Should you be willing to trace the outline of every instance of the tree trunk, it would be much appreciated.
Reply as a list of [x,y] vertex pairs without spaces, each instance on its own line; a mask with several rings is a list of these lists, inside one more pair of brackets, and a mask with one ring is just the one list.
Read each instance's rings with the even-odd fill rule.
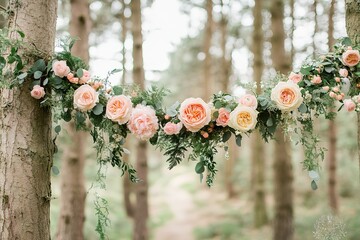
[[0,0],[0,8],[1,6],[0,11],[0,29],[4,28],[6,25],[6,21],[7,23],[4,13],[5,15],[5,11],[4,8],[5,10],[7,6],[7,2],[9,1],[5,0]]
[[126,84],[126,49],[125,45],[128,28],[127,30],[127,19],[125,15],[125,11],[127,7],[127,5],[125,2],[125,0],[121,0],[122,8],[120,16],[121,27],[122,29],[121,33],[122,51],[122,59],[121,64],[122,62],[122,73],[121,84],[124,85]]
[[[289,240],[293,239],[293,176],[289,142],[285,138],[282,129],[279,127],[275,134],[276,139],[275,148],[274,171],[274,196],[275,206],[274,229],[273,240]],[[284,4],[283,0],[273,0],[270,8],[271,16],[271,24],[272,34],[271,41],[272,47],[271,52],[271,56],[274,68],[281,73],[286,74],[291,70],[291,64],[286,54],[284,45],[285,35],[283,23],[284,13]]]
[[[0,239],[13,239],[46,240],[50,239],[50,201],[51,193],[50,172],[54,147],[52,141],[51,112],[49,108],[40,107],[39,101],[32,98],[29,91],[30,81],[26,81],[21,87],[13,89],[3,89],[1,95],[1,133],[0,170]],[[10,0],[9,6],[14,15],[9,17],[10,30],[19,29],[25,33],[27,42],[32,43],[40,50],[50,56],[53,52],[55,37],[57,0],[23,0],[20,5],[17,0]],[[30,66],[37,58],[33,57],[27,59]]]
[[313,53],[312,51],[313,59],[317,58],[316,57],[316,49],[317,51],[316,42],[316,37],[318,30],[317,10],[318,0],[313,0],[312,10],[314,15],[314,30],[312,40],[313,40],[312,43]]
[[[346,0],[346,27],[348,36],[350,37],[353,42],[359,44],[360,42],[360,2],[356,0]],[[360,169],[360,112],[357,113],[358,119],[358,151],[359,171]],[[360,178],[360,173],[359,176]]]
[[[335,120],[329,120],[329,141],[328,164],[328,195],[329,205],[335,215],[338,213],[338,197],[336,187],[337,183],[336,170],[337,166],[336,165],[336,152],[337,154],[336,147],[337,143],[336,124]],[[335,44],[334,33],[334,20],[335,8],[336,0],[332,0],[330,5],[329,14],[328,38],[328,47],[329,51],[333,51],[333,45]],[[331,111],[336,111],[336,109],[331,109]]]
[[[139,140],[136,148],[137,154],[136,168],[138,173],[138,177],[142,180],[136,186],[136,200],[134,216],[134,231],[133,240],[145,240],[149,239],[147,223],[148,215],[148,200],[147,159],[147,142]],[[132,21],[133,49],[133,79],[135,84],[137,84],[143,91],[145,88],[145,81],[143,65],[143,54],[142,47],[143,41],[142,32],[141,9],[141,0],[133,0],[130,5],[132,13],[131,17]]]
[[[66,128],[71,140],[70,146],[67,146],[67,150],[64,154],[62,159],[61,174],[61,186],[60,209],[60,213],[57,232],[56,239],[61,240],[80,240],[84,239],[83,232],[83,227],[85,218],[84,214],[85,208],[85,200],[86,196],[84,182],[84,173],[83,175],[85,160],[85,143],[88,136],[86,132],[76,130],[74,122],[66,123]],[[78,37],[79,39],[72,48],[72,53],[84,60],[87,64],[89,60],[89,36],[91,28],[90,12],[88,0],[71,0],[71,9],[70,32],[71,36]]]
[[289,36],[291,43],[290,59],[291,63],[293,63],[295,56],[296,52],[295,50],[294,43],[293,38],[294,40],[295,23],[295,0],[290,0],[289,5],[290,5],[290,9],[291,27],[290,34]]
[[[265,193],[265,185],[264,187],[265,176],[264,145],[261,138],[259,131],[255,131],[252,140],[252,176],[254,204],[254,227],[260,227],[266,224],[268,220],[266,208]],[[257,86],[256,92],[258,95],[262,93],[261,86],[261,80],[264,67],[263,56],[263,50],[264,40],[262,27],[263,23],[262,18],[262,11],[263,9],[262,0],[255,0],[255,5],[253,9],[254,22],[253,39],[253,43],[252,50],[254,57],[253,68],[254,76]]]
[[213,8],[213,4],[212,0],[206,0],[205,4],[206,4],[205,8],[207,13],[207,21],[205,27],[204,39],[204,43],[203,47],[205,56],[204,63],[203,75],[204,79],[203,78],[204,90],[204,101],[208,101],[211,95],[212,89],[212,78],[211,73],[212,59],[210,51],[212,39],[213,31],[213,16],[212,12]]

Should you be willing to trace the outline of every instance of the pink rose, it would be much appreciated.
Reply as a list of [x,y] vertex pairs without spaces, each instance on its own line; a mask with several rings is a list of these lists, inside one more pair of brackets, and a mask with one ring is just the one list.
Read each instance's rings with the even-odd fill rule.
[[176,124],[171,122],[169,122],[165,124],[164,129],[165,134],[170,135],[178,134],[182,128],[183,126],[183,124],[181,122]]
[[345,77],[349,76],[348,75],[348,73],[347,69],[340,69],[339,72],[340,76]]
[[75,77],[74,77],[70,79],[69,78],[69,82],[76,84],[80,83],[79,82],[79,78]]
[[84,69],[83,70],[83,75],[80,79],[79,82],[80,84],[84,84],[88,82],[89,81],[91,76],[89,71],[88,71]]
[[104,85],[100,82],[96,81],[97,82],[93,82],[95,83],[91,86],[96,90],[97,90],[103,86]]
[[349,112],[354,111],[356,107],[356,105],[352,100],[348,99],[347,99],[345,100],[344,101],[344,108]]
[[346,50],[342,55],[342,60],[345,65],[351,67],[355,66],[359,63],[360,59],[360,55],[358,50]]
[[154,109],[148,106],[140,105],[139,103],[133,110],[131,114],[130,119],[128,123],[128,127],[131,132],[136,135],[139,139],[143,140],[147,140],[154,136],[154,135],[159,127],[158,123],[158,119],[155,113]]
[[125,124],[130,118],[131,113],[132,109],[132,103],[129,97],[122,95],[118,95],[120,96],[114,96],[109,99],[106,106],[106,117],[111,120],[120,124]]
[[340,81],[341,83],[341,79],[339,77],[335,77],[335,81],[339,83]]
[[288,78],[290,80],[297,84],[298,83],[302,80],[303,77],[301,73],[297,73],[291,72]]
[[216,120],[216,125],[219,126],[223,126],[223,127],[227,126],[230,116],[230,112],[229,112],[224,108],[220,108],[218,112],[219,114],[217,119]]
[[336,98],[338,101],[339,101],[343,99],[343,96],[341,95],[337,95]]
[[36,99],[40,99],[44,97],[45,93],[44,88],[39,85],[35,85],[32,90],[31,92],[31,96]]
[[211,119],[211,110],[209,106],[200,98],[188,98],[183,101],[180,107],[179,112],[179,118],[180,120],[188,130],[192,132],[196,132],[209,123]]
[[67,66],[66,61],[62,60],[63,61],[57,61],[57,60],[53,62],[52,68],[55,75],[61,78],[65,77],[66,76],[70,73],[70,68]]
[[314,76],[314,77],[311,82],[314,84],[318,84],[322,83],[322,80],[320,76]]
[[254,109],[256,109],[258,104],[257,100],[255,96],[251,94],[246,94],[241,97],[240,97],[239,101],[240,105],[250,107]]
[[329,91],[329,96],[332,98],[336,98],[336,94],[335,93],[331,91],[330,93]]
[[73,101],[74,105],[75,108],[80,110],[81,111],[86,111],[90,110],[95,107],[95,106],[99,99],[98,98],[98,93],[90,86],[86,84],[79,87],[74,93],[74,97]]
[[322,90],[329,91],[330,87],[328,86],[323,86],[322,88],[324,89]]

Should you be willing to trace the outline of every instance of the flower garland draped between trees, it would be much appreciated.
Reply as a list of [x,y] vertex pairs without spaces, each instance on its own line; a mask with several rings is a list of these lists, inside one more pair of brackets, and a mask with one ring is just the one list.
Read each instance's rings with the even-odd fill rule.
[[[2,42],[0,59],[1,87],[14,88],[28,81],[32,82],[30,93],[33,98],[39,99],[42,106],[51,106],[54,111],[54,122],[74,120],[77,128],[90,131],[98,154],[98,160],[101,164],[108,163],[121,169],[123,173],[128,172],[131,181],[137,182],[136,171],[132,166],[121,159],[126,150],[122,147],[129,132],[141,140],[149,141],[165,153],[170,170],[183,160],[190,148],[189,160],[196,161],[195,170],[202,180],[205,169],[207,169],[206,182],[209,187],[213,184],[217,170],[214,156],[220,148],[228,149],[227,143],[233,134],[239,147],[243,137],[258,129],[266,142],[273,137],[277,127],[283,127],[288,134],[295,133],[298,137],[296,142],[304,146],[305,156],[302,167],[309,172],[312,188],[316,190],[319,177],[319,160],[324,159],[324,149],[318,146],[319,140],[313,130],[313,118],[321,115],[330,120],[337,114],[331,111],[337,101],[348,111],[360,111],[360,62],[359,46],[353,47],[349,38],[343,38],[334,47],[334,51],[321,56],[316,60],[306,60],[298,73],[292,72],[287,76],[279,75],[264,84],[263,94],[256,96],[252,88],[244,95],[238,98],[222,92],[213,95],[209,103],[200,98],[188,98],[169,107],[163,107],[163,99],[169,92],[163,88],[153,87],[146,91],[140,91],[134,86],[111,86],[108,80],[110,76],[120,70],[112,70],[105,79],[91,76],[82,60],[71,54],[71,48],[76,40],[69,38],[61,42],[62,51],[52,56],[45,56],[29,43],[24,42],[24,35],[20,30],[13,33],[19,35],[17,40],[8,38],[8,32],[2,30],[0,37]],[[26,65],[26,57],[20,53],[34,54],[40,57],[29,69]],[[62,130],[58,124],[55,128],[56,135]],[[4,79],[14,79],[9,85]],[[87,123],[88,118],[91,122],[90,127]]]

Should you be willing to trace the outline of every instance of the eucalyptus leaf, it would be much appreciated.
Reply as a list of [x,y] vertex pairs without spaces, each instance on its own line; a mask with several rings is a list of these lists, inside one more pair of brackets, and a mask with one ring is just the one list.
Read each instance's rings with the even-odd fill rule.
[[123,88],[119,86],[114,86],[112,89],[115,95],[121,95],[123,92]]
[[236,142],[237,146],[241,147],[242,136],[241,135],[237,135],[236,138]]
[[315,181],[313,179],[311,182],[311,187],[313,190],[317,190],[318,188],[318,187]]
[[101,115],[103,112],[104,106],[101,104],[99,103],[93,108],[92,112],[96,115]]
[[299,106],[298,111],[302,113],[307,113],[307,108],[305,104],[303,103]]
[[204,163],[201,161],[197,163],[195,167],[195,172],[199,174],[203,173],[205,170]]
[[40,79],[42,75],[42,72],[40,71],[35,71],[34,75],[34,79]]
[[227,132],[224,132],[222,140],[223,142],[227,142],[231,137],[231,132],[229,131],[225,131]]
[[51,169],[52,169],[52,173],[55,175],[58,175],[60,172],[57,166],[53,165]]
[[17,76],[18,79],[25,79],[27,76],[27,72],[25,72]]
[[83,68],[82,70],[81,68],[77,70],[76,73],[77,77],[79,78],[83,77]]
[[54,130],[55,130],[55,133],[58,134],[59,134],[61,130],[61,126],[59,125],[57,125]]
[[270,127],[273,126],[274,123],[272,118],[270,118],[272,117],[268,118],[266,122],[266,126]]

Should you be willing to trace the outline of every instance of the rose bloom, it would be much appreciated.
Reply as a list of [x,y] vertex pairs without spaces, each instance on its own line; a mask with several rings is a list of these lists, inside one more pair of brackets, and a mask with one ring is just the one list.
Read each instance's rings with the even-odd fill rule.
[[240,96],[239,102],[242,106],[246,106],[251,107],[254,109],[256,109],[258,104],[257,100],[255,96],[251,94],[246,94],[241,97]]
[[250,107],[244,106],[240,106],[240,105],[234,109],[230,114],[229,126],[232,128],[241,132],[246,132],[255,128],[257,123],[257,118],[258,112],[254,109]]
[[360,59],[360,55],[358,50],[346,50],[342,55],[342,60],[345,65],[351,67],[355,66],[359,63]]
[[344,101],[344,108],[349,112],[354,111],[356,107],[356,105],[352,100],[348,99],[347,99],[345,100]]
[[55,75],[62,78],[66,76],[70,73],[70,68],[67,66],[66,61],[62,60],[63,61],[57,61],[57,60],[53,62],[52,68],[54,72]]
[[220,108],[218,111],[219,114],[216,120],[216,125],[218,126],[222,126],[224,127],[228,125],[228,123],[230,116],[230,112],[229,112],[224,108]]
[[211,110],[208,104],[207,104],[200,98],[188,98],[183,101],[180,107],[179,112],[179,118],[180,120],[188,130],[192,132],[196,132],[209,123],[211,119]]
[[297,73],[291,72],[288,78],[288,80],[290,80],[297,84],[298,83],[302,80],[303,77],[301,73]]
[[323,86],[322,88],[324,89],[322,90],[329,91],[330,87],[328,86]]
[[348,75],[348,73],[347,69],[340,69],[339,72],[340,76],[345,77],[349,76]]
[[84,69],[83,70],[83,76],[79,79],[79,83],[82,84],[83,84],[87,83],[90,79],[91,76],[89,71],[88,71]]
[[322,80],[320,76],[314,76],[314,77],[311,82],[314,84],[319,84],[323,81]]
[[165,134],[170,135],[178,134],[182,128],[183,126],[184,125],[180,122],[176,124],[176,123],[169,122],[167,123],[166,123],[163,129],[164,129]]
[[87,85],[81,85],[74,93],[74,106],[75,108],[80,110],[81,111],[86,111],[90,110],[95,107],[95,106],[99,99],[98,98],[98,94],[91,86]]
[[32,90],[30,94],[31,94],[32,97],[36,99],[40,99],[44,97],[45,95],[45,93],[44,88],[39,85],[35,85]]
[[271,100],[275,102],[278,108],[283,111],[292,111],[296,109],[300,106],[303,101],[303,99],[301,95],[300,89],[298,85],[291,81],[286,81],[288,82],[280,82],[272,89],[271,96]]
[[140,105],[139,103],[133,110],[131,114],[130,119],[128,123],[128,127],[131,132],[138,138],[142,140],[148,140],[152,137],[153,137],[159,127],[158,123],[158,119],[155,113],[154,109],[148,106]]
[[130,118],[131,113],[132,109],[132,103],[129,97],[122,95],[117,95],[119,96],[114,96],[109,99],[106,106],[106,117],[111,120],[120,124],[125,124]]

